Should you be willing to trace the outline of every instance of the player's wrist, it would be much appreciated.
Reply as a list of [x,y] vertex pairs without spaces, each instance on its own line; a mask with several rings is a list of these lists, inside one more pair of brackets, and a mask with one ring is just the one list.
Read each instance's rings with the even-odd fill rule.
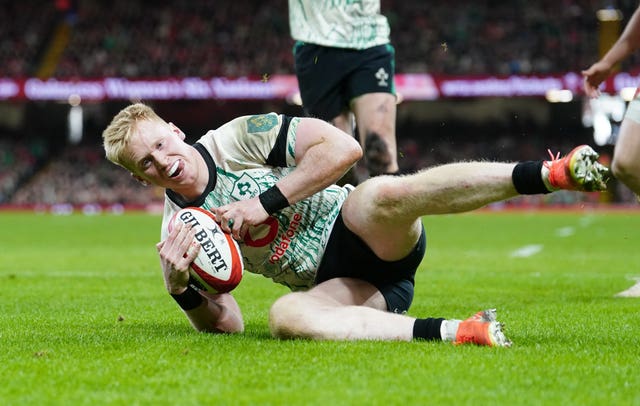
[[204,300],[204,298],[197,290],[190,286],[188,286],[180,293],[169,293],[172,297],[181,308],[186,311],[194,309],[200,306]]
[[167,289],[169,294],[172,295],[177,295],[181,294],[188,289],[189,286],[185,286],[183,287],[172,287]]
[[266,212],[270,215],[276,212],[289,206],[290,204],[286,197],[282,193],[278,187],[274,185],[258,196],[260,202]]

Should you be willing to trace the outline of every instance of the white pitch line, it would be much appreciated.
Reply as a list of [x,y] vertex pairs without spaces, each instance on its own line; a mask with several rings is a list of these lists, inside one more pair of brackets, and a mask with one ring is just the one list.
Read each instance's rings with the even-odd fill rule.
[[625,290],[614,295],[616,297],[640,297],[640,277],[632,277],[634,278],[630,278],[630,279],[635,281],[635,284],[629,288]]
[[513,257],[521,257],[523,258],[532,256],[542,251],[543,247],[543,245],[539,244],[533,244],[531,245],[527,245],[517,249],[511,252],[510,256]]
[[575,233],[575,229],[573,227],[569,226],[565,227],[563,227],[556,230],[555,234],[559,237],[568,237],[574,234]]
[[587,215],[585,216],[580,218],[579,221],[579,225],[582,227],[587,227],[591,225],[595,220],[594,216],[592,215]]

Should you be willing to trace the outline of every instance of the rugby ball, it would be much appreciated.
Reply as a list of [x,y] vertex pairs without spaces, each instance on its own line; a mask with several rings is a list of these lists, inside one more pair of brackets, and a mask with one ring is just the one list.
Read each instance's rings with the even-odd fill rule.
[[215,216],[211,212],[198,207],[189,207],[180,210],[173,215],[168,226],[170,232],[177,221],[193,225],[196,231],[194,241],[201,247],[198,255],[190,265],[190,283],[200,289],[213,294],[232,291],[240,283],[243,273],[243,262],[239,246],[230,234],[224,232],[215,220]]

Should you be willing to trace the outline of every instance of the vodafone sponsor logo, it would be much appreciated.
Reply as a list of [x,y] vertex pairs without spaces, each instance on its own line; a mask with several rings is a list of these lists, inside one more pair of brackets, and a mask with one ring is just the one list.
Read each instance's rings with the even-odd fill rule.
[[302,218],[301,214],[295,213],[286,231],[281,235],[281,239],[279,243],[275,246],[274,251],[269,260],[270,264],[274,264],[282,258],[286,252],[290,245],[292,241],[296,236],[296,231],[299,225]]

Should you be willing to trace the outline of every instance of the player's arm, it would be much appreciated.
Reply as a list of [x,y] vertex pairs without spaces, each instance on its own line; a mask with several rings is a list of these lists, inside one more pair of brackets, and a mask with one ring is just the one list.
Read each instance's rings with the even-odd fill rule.
[[190,310],[183,310],[192,325],[197,331],[213,333],[231,333],[242,332],[244,328],[243,318],[239,307],[234,297],[230,293],[225,293],[214,295],[209,295],[205,293],[194,291],[194,293],[202,297],[200,305]]
[[[282,139],[276,141],[281,157],[287,153],[289,137],[295,136],[295,169],[269,189],[254,198],[235,202],[212,209],[225,233],[230,231],[235,239],[242,240],[249,226],[260,224],[277,211],[306,198],[334,183],[344,175],[362,156],[362,150],[359,144],[353,137],[328,123],[315,118],[301,118],[295,129],[295,135],[289,135],[288,127],[279,135]],[[281,158],[274,166],[285,166],[285,158]],[[229,226],[229,219],[233,219],[232,226]]]
[[302,118],[297,128],[295,150],[296,169],[287,176],[279,181],[276,185],[291,205],[321,190],[334,183],[344,175],[362,156],[362,150],[359,144],[353,137],[330,124],[322,120],[311,118]]
[[634,13],[628,23],[620,37],[603,57],[586,70],[582,71],[584,78],[584,89],[588,96],[594,97],[598,95],[598,86],[610,75],[615,64],[616,64],[624,59],[640,47],[640,6]]
[[239,306],[231,294],[204,295],[189,286],[189,265],[196,257],[200,248],[198,244],[194,244],[195,229],[178,221],[176,225],[169,233],[166,239],[157,244],[157,248],[160,258],[166,288],[182,309],[194,328],[199,331],[215,333],[228,333],[241,332],[245,329],[242,316]]

